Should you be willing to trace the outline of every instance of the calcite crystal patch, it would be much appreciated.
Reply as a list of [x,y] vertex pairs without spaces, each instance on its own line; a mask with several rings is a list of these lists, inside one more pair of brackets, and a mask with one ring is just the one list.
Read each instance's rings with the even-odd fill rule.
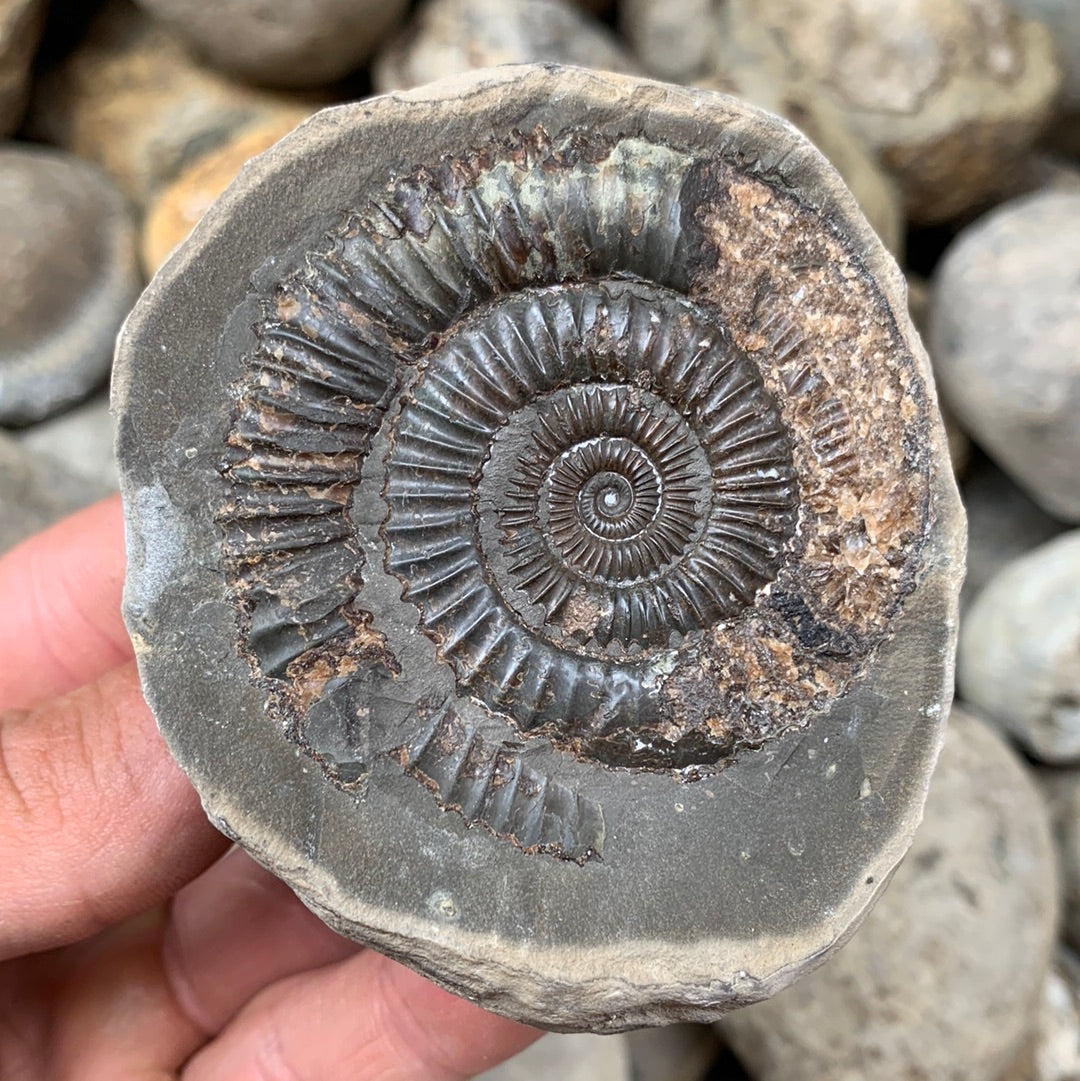
[[938,750],[950,693],[963,525],[925,355],[906,315],[903,280],[830,165],[789,124],[721,95],[548,65],[487,71],[321,113],[249,166],[157,276],[125,327],[114,380],[131,559],[125,605],[148,700],[213,819],[332,925],[504,1014],[553,1029],[610,1031],[680,1019],[704,1020],[770,994],[819,961],[864,915],[910,842]]

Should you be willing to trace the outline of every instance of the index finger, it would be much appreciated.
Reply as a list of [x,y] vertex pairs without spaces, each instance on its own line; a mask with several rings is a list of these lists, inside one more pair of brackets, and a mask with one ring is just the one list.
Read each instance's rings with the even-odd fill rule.
[[0,708],[27,708],[85,684],[129,659],[133,653],[121,616],[120,606],[125,564],[122,511],[118,494],[76,513],[0,556]]

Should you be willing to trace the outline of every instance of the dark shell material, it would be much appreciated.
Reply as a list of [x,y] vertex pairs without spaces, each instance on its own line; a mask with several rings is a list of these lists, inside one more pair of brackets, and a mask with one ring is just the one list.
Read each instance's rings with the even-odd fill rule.
[[905,317],[900,277],[826,163],[788,125],[726,99],[616,76],[542,67],[485,73],[319,115],[248,170],[158,278],[131,318],[119,351],[116,389],[132,553],[126,608],[150,704],[213,817],[338,929],[382,948],[493,1008],[546,1027],[609,1030],[679,1018],[706,1018],[774,991],[850,930],[904,851],[920,810],[949,692],[960,518],[923,354]]

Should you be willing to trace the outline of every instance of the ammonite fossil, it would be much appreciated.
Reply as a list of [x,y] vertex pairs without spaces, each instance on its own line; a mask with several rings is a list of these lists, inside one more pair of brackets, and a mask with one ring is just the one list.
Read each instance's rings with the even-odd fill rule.
[[849,933],[909,844],[938,747],[949,690],[962,526],[925,357],[905,315],[902,279],[827,163],[788,125],[725,97],[566,68],[505,68],[321,113],[250,167],[164,268],[130,318],[119,349],[116,389],[131,550],[126,609],[150,704],[215,820],[338,929],[389,952],[496,1010],[552,1028],[611,1030],[678,1018],[706,1018],[773,992]]

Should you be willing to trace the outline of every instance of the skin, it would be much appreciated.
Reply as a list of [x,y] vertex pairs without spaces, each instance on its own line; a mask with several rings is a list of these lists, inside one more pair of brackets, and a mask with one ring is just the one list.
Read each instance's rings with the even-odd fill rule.
[[289,890],[212,829],[190,784],[170,757],[145,703],[119,609],[124,566],[121,505],[116,497],[79,512],[0,558],[0,832],[0,1074],[7,1081],[324,1081],[448,1081],[471,1077],[521,1049],[540,1033],[495,1016],[440,989],[407,968],[337,936],[308,911]]

